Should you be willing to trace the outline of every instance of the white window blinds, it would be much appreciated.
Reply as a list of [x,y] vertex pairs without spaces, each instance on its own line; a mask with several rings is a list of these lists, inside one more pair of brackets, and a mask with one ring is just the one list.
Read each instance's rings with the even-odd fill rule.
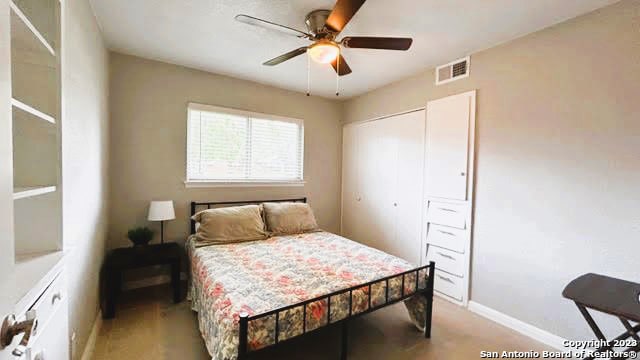
[[187,182],[284,182],[303,181],[304,128],[303,121],[299,120],[197,104],[189,104],[188,112],[187,159]]

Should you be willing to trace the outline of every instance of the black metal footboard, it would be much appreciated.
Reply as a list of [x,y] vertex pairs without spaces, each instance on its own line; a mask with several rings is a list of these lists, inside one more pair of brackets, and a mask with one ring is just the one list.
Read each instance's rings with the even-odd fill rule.
[[[353,318],[366,314],[417,295],[423,295],[426,299],[424,335],[428,339],[431,335],[431,330],[435,263],[430,261],[429,265],[419,267],[400,273],[385,277],[320,296],[291,305],[259,314],[250,316],[246,313],[241,313],[239,319],[239,335],[238,360],[246,360],[249,355],[258,351],[278,345],[290,339],[296,338],[327,326],[340,324],[342,328],[341,360],[347,359],[348,321]],[[249,323],[271,316],[275,316],[274,337],[273,343],[256,349],[249,349]],[[279,339],[280,331],[280,313],[302,307],[302,333],[283,339]],[[307,305],[326,301],[327,306],[327,318],[325,323],[309,330],[307,326]],[[349,293],[348,306],[348,315],[332,321],[331,306],[332,298],[345,295]],[[368,292],[364,292],[368,297],[368,305],[364,311],[353,312],[353,292],[368,288]],[[384,303],[372,305],[372,284],[385,283],[385,292]],[[389,281],[401,277],[401,287],[400,296],[389,296]],[[405,280],[408,276],[412,278],[415,273],[415,280],[411,291],[407,292]],[[424,282],[420,281],[421,272],[425,275]]]

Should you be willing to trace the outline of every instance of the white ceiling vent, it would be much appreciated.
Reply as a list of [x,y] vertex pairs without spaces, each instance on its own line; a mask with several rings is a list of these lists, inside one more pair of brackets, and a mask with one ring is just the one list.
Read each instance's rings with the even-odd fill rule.
[[454,81],[460,79],[465,78],[469,76],[470,64],[470,57],[467,57],[460,59],[454,61],[437,67],[435,71],[435,84],[438,85]]

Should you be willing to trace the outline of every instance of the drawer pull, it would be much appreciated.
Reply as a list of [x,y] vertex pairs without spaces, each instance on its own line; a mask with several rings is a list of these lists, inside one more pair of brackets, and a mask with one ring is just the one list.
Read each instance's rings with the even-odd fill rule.
[[61,300],[62,300],[62,296],[60,292],[59,292],[55,294],[54,294],[51,301],[52,304],[55,304],[56,301]]
[[448,282],[452,284],[455,284],[451,279],[438,274],[437,276],[442,280]]
[[441,252],[437,252],[437,254],[445,258],[447,258],[451,260],[455,260],[455,258],[447,254],[445,254]]
[[34,358],[34,360],[45,360],[45,351],[43,348],[43,350],[36,354]]
[[455,236],[455,234],[450,232],[445,231],[438,229],[439,232],[447,235],[454,236]]
[[450,212],[457,212],[456,210],[447,208],[439,207],[440,210]]

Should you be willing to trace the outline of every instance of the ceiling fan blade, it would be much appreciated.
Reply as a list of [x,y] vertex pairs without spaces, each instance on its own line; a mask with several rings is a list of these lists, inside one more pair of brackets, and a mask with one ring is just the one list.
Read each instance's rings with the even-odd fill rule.
[[[340,55],[339,58],[339,63],[337,57],[331,64],[336,72],[341,76],[347,75],[351,73],[352,71],[348,64],[342,55]],[[338,71],[338,67],[339,65],[339,69]]]
[[278,24],[265,20],[243,14],[235,15],[235,20],[246,24],[264,28],[278,31],[283,33],[301,38],[306,38],[311,39],[315,38],[311,34],[286,26]]
[[307,51],[307,47],[302,47],[297,49],[296,49],[284,54],[267,61],[263,63],[263,65],[272,66],[277,65],[283,62],[300,55],[305,53]]
[[335,32],[341,32],[347,24],[359,9],[363,5],[366,0],[338,0],[336,4],[330,14],[325,23],[326,27]]
[[362,48],[375,49],[398,50],[408,50],[412,44],[412,38],[377,37],[361,37],[357,36],[355,37],[346,37],[342,39],[341,44],[347,48]]

